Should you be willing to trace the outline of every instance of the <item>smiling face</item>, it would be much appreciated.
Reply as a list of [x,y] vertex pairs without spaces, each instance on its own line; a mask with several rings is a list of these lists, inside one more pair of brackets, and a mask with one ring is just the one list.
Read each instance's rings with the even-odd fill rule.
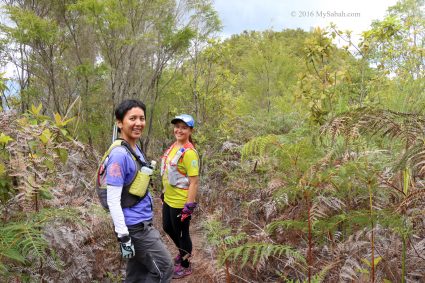
[[122,138],[132,145],[135,145],[137,140],[141,137],[143,130],[145,126],[145,115],[144,110],[138,107],[133,107],[126,113],[121,121],[117,120],[117,124],[121,131],[121,138]]
[[193,129],[188,126],[182,121],[177,121],[174,125],[174,130],[173,132],[176,139],[178,143],[183,144],[187,143],[189,140],[189,138],[192,133]]

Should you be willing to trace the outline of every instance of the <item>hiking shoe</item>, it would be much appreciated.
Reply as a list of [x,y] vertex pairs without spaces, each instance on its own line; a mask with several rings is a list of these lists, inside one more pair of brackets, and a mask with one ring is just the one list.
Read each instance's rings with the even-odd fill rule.
[[180,254],[178,254],[174,259],[174,266],[180,265],[182,262],[182,258]]
[[177,279],[182,278],[191,274],[192,274],[192,271],[191,266],[190,266],[186,268],[180,265],[177,265],[174,270],[173,279]]

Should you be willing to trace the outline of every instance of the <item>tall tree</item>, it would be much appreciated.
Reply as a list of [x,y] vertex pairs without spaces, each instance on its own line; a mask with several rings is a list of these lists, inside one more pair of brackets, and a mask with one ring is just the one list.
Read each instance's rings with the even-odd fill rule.
[[148,118],[149,132],[144,144],[148,147],[155,104],[160,94],[159,83],[163,71],[173,61],[178,62],[183,58],[191,40],[202,26],[204,33],[213,22],[208,20],[208,16],[213,10],[210,1],[202,0],[158,0],[152,1],[144,0],[118,0],[36,1],[4,0],[11,23],[1,26],[1,31],[9,41],[11,48],[9,54],[19,71],[18,78],[20,85],[21,109],[26,111],[31,103],[42,102],[46,112],[57,112],[63,115],[77,115],[76,131],[82,138],[96,144],[105,144],[113,121],[113,111],[115,104],[123,99],[131,97],[141,99],[147,103],[149,108]]
[[388,9],[388,14],[384,20],[376,21],[372,24],[372,28],[364,33],[363,49],[371,53],[371,63],[388,76],[393,78],[394,88],[390,92],[395,95],[385,96],[386,100],[389,100],[388,106],[394,109],[405,111],[409,111],[422,112],[425,105],[423,94],[425,90],[425,59],[423,51],[425,47],[425,25],[424,0],[403,0]]

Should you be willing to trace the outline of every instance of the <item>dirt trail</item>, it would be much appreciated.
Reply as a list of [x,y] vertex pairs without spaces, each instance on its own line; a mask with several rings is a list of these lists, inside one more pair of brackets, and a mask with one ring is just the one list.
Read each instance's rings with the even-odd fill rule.
[[[179,279],[173,279],[171,283],[194,283],[225,282],[219,279],[222,276],[216,276],[221,272],[217,269],[216,264],[211,255],[208,254],[208,250],[206,249],[206,245],[202,236],[202,229],[200,226],[200,217],[199,212],[194,215],[191,223],[190,230],[193,247],[191,262],[193,273],[189,276]],[[177,253],[177,249],[172,241],[165,233],[162,229],[161,215],[161,204],[159,200],[155,198],[155,216],[154,225],[161,233],[163,241],[167,246],[173,258]]]

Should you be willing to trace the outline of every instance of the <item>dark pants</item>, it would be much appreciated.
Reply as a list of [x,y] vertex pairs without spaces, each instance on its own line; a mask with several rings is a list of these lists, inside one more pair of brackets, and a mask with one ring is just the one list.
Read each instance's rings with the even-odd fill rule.
[[173,265],[171,255],[160,238],[160,232],[150,225],[145,224],[130,226],[128,227],[131,238],[135,248],[135,257],[128,260],[126,274],[126,283],[135,282],[133,283],[152,282],[170,282],[173,274]]
[[168,234],[173,241],[176,246],[179,250],[181,257],[185,259],[182,264],[183,266],[187,267],[188,263],[187,258],[191,255],[192,251],[192,243],[189,232],[190,220],[191,217],[189,217],[182,222],[181,221],[181,216],[180,216],[182,209],[173,208],[168,205],[164,202],[162,214],[163,218],[163,227],[164,231]]

